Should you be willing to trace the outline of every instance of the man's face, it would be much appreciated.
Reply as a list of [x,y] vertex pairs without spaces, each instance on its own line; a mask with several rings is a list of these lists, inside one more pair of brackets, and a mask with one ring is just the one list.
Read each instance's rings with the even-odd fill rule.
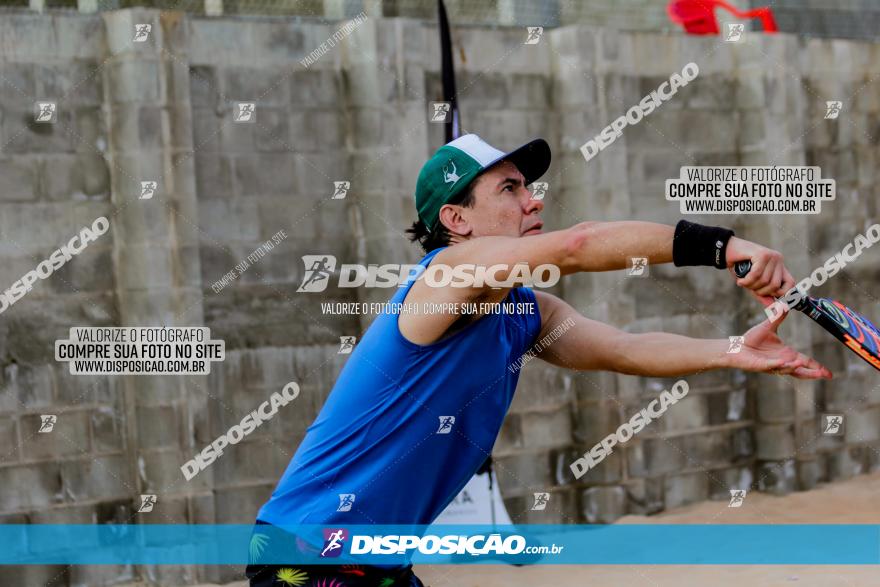
[[541,233],[542,222],[539,215],[543,208],[542,200],[532,199],[530,191],[526,187],[523,176],[513,163],[502,161],[480,175],[474,187],[474,204],[471,208],[457,207],[461,222],[455,227],[471,238],[486,236],[529,236]]

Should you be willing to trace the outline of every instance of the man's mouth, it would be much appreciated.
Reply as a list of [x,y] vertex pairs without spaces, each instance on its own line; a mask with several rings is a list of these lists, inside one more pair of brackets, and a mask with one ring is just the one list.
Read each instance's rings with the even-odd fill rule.
[[529,234],[538,234],[541,230],[543,226],[543,223],[539,223],[526,231],[526,232],[523,233],[524,235]]

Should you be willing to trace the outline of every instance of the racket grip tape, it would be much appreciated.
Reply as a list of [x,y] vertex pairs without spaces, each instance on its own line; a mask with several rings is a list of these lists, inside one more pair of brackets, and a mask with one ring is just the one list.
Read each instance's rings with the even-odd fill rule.
[[744,278],[748,274],[751,269],[752,265],[750,261],[746,260],[735,263],[734,267],[734,271],[738,278]]

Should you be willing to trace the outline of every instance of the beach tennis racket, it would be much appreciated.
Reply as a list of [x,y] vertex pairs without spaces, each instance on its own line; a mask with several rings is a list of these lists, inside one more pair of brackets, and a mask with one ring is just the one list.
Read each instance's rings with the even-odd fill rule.
[[[880,329],[865,317],[838,301],[825,298],[815,298],[804,295],[792,309],[797,310],[805,314],[833,335],[840,341],[876,369],[880,370]],[[741,261],[734,265],[735,274],[740,278],[746,277],[751,268],[751,261]]]

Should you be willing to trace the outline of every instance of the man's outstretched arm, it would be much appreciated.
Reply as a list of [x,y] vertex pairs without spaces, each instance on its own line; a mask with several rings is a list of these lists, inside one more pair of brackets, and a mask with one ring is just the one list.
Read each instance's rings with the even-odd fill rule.
[[[523,262],[533,271],[541,265],[555,266],[561,275],[591,271],[603,271],[626,268],[632,257],[647,258],[649,263],[668,263],[677,255],[684,264],[700,264],[715,258],[716,232],[723,229],[695,225],[682,221],[675,227],[651,222],[622,221],[618,222],[582,222],[567,229],[523,237],[495,236],[478,237],[451,246],[439,252],[432,263],[451,266],[474,265],[492,269],[493,282],[473,287],[430,287],[421,279],[413,285],[405,301],[409,304],[453,304],[477,301],[501,301],[508,291],[504,288],[493,288],[491,283],[507,282]],[[723,240],[725,247],[719,249],[719,265],[731,268],[736,261],[749,260],[753,267],[746,278],[736,280],[737,284],[747,288],[767,306],[773,302],[772,296],[782,297],[795,283],[785,266],[779,253],[751,242],[734,237]],[[459,316],[454,314],[415,315],[402,314],[398,323],[402,334],[410,341],[419,344],[428,344],[439,339]]]
[[579,370],[605,370],[634,375],[664,377],[672,377],[721,368],[736,368],[748,371],[785,374],[804,379],[832,378],[830,371],[814,360],[783,344],[775,332],[782,320],[763,322],[746,333],[744,343],[738,353],[728,353],[729,341],[725,339],[699,339],[661,332],[640,334],[626,333],[603,323],[586,318],[561,299],[543,292],[536,292],[542,319],[542,331],[539,340],[555,330],[554,340],[539,351],[538,357],[557,366]]
[[[469,263],[488,266],[504,263],[512,268],[516,263],[525,262],[532,268],[542,264],[550,264],[558,266],[562,275],[581,272],[618,270],[627,268],[633,257],[647,258],[649,264],[672,263],[675,249],[683,264],[699,264],[699,260],[712,258],[715,248],[716,238],[705,239],[712,234],[712,228],[689,224],[685,229],[652,222],[632,221],[590,222],[578,223],[570,228],[527,237],[492,236],[476,238],[449,248],[438,255],[437,262],[450,264]],[[750,260],[753,268],[746,278],[737,279],[736,284],[750,290],[767,305],[773,302],[772,296],[783,296],[796,282],[784,265],[782,255],[776,251],[752,242],[732,236],[725,240],[718,263],[718,267],[728,267],[733,275],[733,266],[737,261]],[[462,296],[471,298],[480,296],[479,292],[461,292]],[[509,272],[500,271],[497,275],[499,282],[507,279]],[[695,250],[699,246],[704,250]]]

